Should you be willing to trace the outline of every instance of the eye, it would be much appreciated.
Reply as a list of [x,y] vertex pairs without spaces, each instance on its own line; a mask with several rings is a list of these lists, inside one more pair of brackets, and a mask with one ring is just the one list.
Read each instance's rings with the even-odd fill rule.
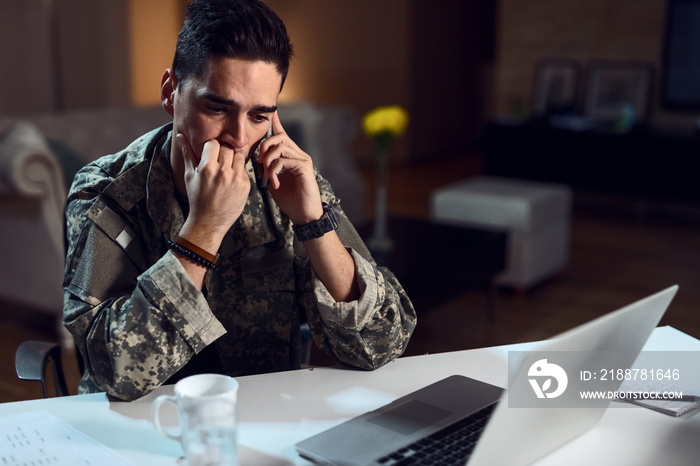
[[207,107],[206,107],[209,112],[215,114],[219,114],[225,112],[225,109],[222,107],[207,105]]
[[269,120],[268,116],[265,114],[254,114],[252,117],[252,118],[256,123],[260,123],[260,124],[268,122]]

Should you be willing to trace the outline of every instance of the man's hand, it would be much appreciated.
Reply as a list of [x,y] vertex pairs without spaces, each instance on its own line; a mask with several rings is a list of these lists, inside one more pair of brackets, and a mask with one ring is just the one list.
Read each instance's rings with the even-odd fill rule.
[[240,216],[246,203],[250,189],[250,181],[245,167],[246,155],[220,143],[216,140],[210,140],[205,143],[198,163],[191,145],[183,134],[179,133],[176,137],[183,152],[185,171],[184,177],[190,212],[180,233],[183,238],[212,253],[216,253],[225,234]]
[[295,225],[302,225],[318,219],[323,215],[323,210],[318,185],[315,178],[313,164],[311,157],[300,149],[289,137],[284,131],[276,111],[272,117],[272,127],[274,134],[263,141],[260,147],[260,154],[258,160],[263,166],[264,175],[270,182],[269,189],[273,198],[282,211],[287,214]]
[[[272,118],[273,135],[261,143],[259,161],[264,167],[264,176],[271,182],[268,187],[273,198],[282,211],[287,214],[295,225],[302,225],[320,219],[323,214],[320,192],[314,173],[312,158],[300,149],[285,133],[276,111]],[[355,267],[352,257],[340,240],[334,230],[319,238],[308,240],[303,243],[308,254],[313,268],[335,301],[351,301],[357,299],[360,294],[355,274]]]

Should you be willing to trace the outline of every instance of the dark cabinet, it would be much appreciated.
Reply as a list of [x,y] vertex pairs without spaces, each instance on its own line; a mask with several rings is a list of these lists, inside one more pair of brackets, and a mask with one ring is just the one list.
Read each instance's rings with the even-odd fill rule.
[[536,125],[508,126],[490,123],[485,130],[484,159],[485,174],[564,183],[578,190],[614,194],[635,198],[654,200],[700,201],[700,139],[664,136],[645,130],[634,130],[629,133],[621,134],[592,131],[575,131]]

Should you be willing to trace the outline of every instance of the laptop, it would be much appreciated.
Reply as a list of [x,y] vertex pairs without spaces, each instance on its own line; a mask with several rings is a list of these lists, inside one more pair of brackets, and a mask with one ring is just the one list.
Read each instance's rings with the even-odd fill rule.
[[[455,453],[453,458],[438,459],[434,464],[485,465],[501,464],[516,465],[530,464],[573,439],[595,425],[605,412],[609,403],[587,409],[541,407],[509,408],[507,390],[467,377],[455,375],[408,394],[383,407],[356,417],[296,444],[297,454],[310,461],[321,465],[376,466],[395,466],[413,464],[429,464],[429,454],[422,453],[422,447],[438,437],[440,443],[452,442],[463,429],[472,432],[472,446],[457,443],[449,449]],[[603,351],[621,355],[622,360],[610,362],[619,368],[630,368],[653,330],[658,324],[677,291],[676,285],[547,340],[536,351],[567,351],[585,354]],[[532,363],[524,359],[512,379],[517,382],[527,378]]]

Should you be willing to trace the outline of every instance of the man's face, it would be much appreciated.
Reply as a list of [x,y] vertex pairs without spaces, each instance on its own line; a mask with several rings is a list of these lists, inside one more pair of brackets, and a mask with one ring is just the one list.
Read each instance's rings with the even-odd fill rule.
[[[174,86],[170,95],[170,105],[164,103],[165,108],[173,115],[173,136],[179,132],[185,135],[194,151],[197,162],[200,159],[205,142],[215,139],[223,146],[227,146],[250,157],[261,139],[267,134],[273,113],[275,112],[282,78],[274,64],[258,61],[246,61],[230,58],[217,58],[209,61],[207,68],[201,76],[191,77],[182,83],[177,83],[173,75]],[[173,160],[173,165],[180,165],[177,161]],[[178,148],[174,145],[173,150],[179,152]],[[178,172],[180,167],[173,166]]]

